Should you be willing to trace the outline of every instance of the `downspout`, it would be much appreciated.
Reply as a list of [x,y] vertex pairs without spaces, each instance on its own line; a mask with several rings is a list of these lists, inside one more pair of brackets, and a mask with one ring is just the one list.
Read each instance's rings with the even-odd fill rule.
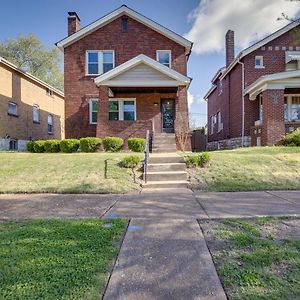
[[245,81],[245,69],[243,61],[242,63],[238,58],[238,65],[239,63],[242,67],[242,100],[241,98],[242,106],[242,147],[244,147],[244,143],[245,129],[245,103],[244,99]]

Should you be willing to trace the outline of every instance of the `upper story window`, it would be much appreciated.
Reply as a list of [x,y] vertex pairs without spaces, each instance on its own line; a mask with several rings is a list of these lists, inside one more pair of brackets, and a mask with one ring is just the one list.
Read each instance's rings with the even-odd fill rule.
[[298,51],[286,51],[285,53],[286,71],[300,70],[300,52]]
[[32,109],[33,115],[33,122],[34,122],[38,123],[40,120],[40,111],[39,106],[35,105],[34,105]]
[[90,99],[89,104],[89,123],[92,124],[96,124],[97,122],[98,105],[99,105],[98,99]]
[[255,68],[264,68],[263,57],[264,56],[255,56]]
[[223,91],[223,81],[220,79],[217,84],[218,90],[218,95],[221,95]]
[[100,75],[114,68],[114,52],[113,50],[109,50],[97,51],[93,50],[91,51],[87,51],[86,54],[86,74],[89,75]]
[[8,114],[13,116],[17,116],[18,115],[17,112],[17,104],[13,102],[8,102]]
[[53,91],[51,89],[47,88],[46,91],[47,95],[49,96],[53,96]]
[[136,120],[136,103],[135,99],[110,99],[109,104],[109,120],[114,121],[123,120],[132,121]]
[[121,26],[122,32],[127,32],[128,30],[128,18],[127,16],[123,16],[121,19]]
[[53,134],[53,117],[50,113],[48,116],[48,121],[47,119],[48,125],[48,132],[49,134]]
[[171,67],[171,50],[157,50],[156,55],[157,61],[164,65],[168,67]]

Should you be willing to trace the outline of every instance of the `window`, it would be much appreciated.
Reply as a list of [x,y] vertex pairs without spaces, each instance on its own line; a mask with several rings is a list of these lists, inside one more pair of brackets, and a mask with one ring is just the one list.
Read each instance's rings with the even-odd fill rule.
[[13,103],[14,102],[9,102],[8,105],[8,114],[13,116],[17,116],[17,104]]
[[158,63],[159,62],[164,65],[168,67],[171,67],[171,50],[157,50],[156,55]]
[[294,96],[290,95],[292,96],[287,96],[285,97],[284,106],[284,115],[285,121],[300,121],[300,95]]
[[263,119],[263,109],[262,96],[260,96],[259,99],[259,120],[262,121]]
[[10,139],[9,144],[9,150],[18,150],[18,144],[17,140],[13,139]]
[[210,119],[210,128],[211,126],[210,130],[210,134],[213,134],[214,130],[214,116],[211,116]]
[[125,16],[123,16],[121,20],[121,26],[122,32],[127,32],[128,28],[128,18]]
[[89,120],[90,124],[96,124],[97,122],[98,105],[99,105],[98,99],[90,99],[89,104]]
[[218,131],[219,133],[222,129],[223,131],[223,125],[222,121],[221,112],[218,112],[217,115],[217,121],[218,127]]
[[218,95],[221,95],[223,91],[223,83],[221,79],[218,81],[217,87],[218,85]]
[[86,62],[87,67],[86,72],[87,75],[100,75],[114,68],[114,51],[112,50],[105,50],[103,51],[87,51],[86,54]]
[[53,91],[51,89],[47,88],[46,91],[47,95],[49,96],[53,96]]
[[135,99],[110,99],[109,104],[109,120],[113,121],[124,120],[132,121],[136,120],[136,104]]
[[40,114],[39,107],[36,105],[34,105],[32,109],[33,115],[33,122],[34,122],[38,123],[40,120]]
[[263,61],[263,56],[255,56],[255,68],[264,68]]
[[53,134],[53,117],[50,113],[48,116],[48,132],[49,134]]

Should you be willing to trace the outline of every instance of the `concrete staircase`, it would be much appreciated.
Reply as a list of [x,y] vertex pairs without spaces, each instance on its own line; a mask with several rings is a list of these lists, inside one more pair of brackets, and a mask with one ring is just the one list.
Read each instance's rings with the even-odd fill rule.
[[187,176],[186,167],[184,161],[182,157],[176,153],[176,147],[175,136],[176,135],[172,134],[163,133],[155,135],[154,142],[152,146],[152,153],[150,153],[147,176],[147,183],[142,187],[147,188],[187,188]]

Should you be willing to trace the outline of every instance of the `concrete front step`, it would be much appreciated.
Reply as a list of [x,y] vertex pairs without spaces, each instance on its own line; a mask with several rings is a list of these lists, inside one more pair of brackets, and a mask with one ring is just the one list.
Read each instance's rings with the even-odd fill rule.
[[149,164],[166,163],[180,163],[184,162],[183,158],[175,153],[151,153],[150,156],[149,160]]
[[150,181],[173,181],[187,180],[187,172],[183,171],[166,171],[164,172],[148,172],[147,175],[147,180]]
[[149,181],[145,184],[143,184],[143,187],[148,189],[160,189],[164,188],[168,189],[175,188],[187,188],[188,186],[188,182],[185,180],[176,180],[172,181]]
[[172,153],[172,152],[174,153],[178,150],[174,147],[161,147],[157,148],[152,148],[152,153]]
[[186,169],[186,167],[185,163],[160,163],[158,164],[148,164],[148,172],[152,172],[175,171],[185,171]]

